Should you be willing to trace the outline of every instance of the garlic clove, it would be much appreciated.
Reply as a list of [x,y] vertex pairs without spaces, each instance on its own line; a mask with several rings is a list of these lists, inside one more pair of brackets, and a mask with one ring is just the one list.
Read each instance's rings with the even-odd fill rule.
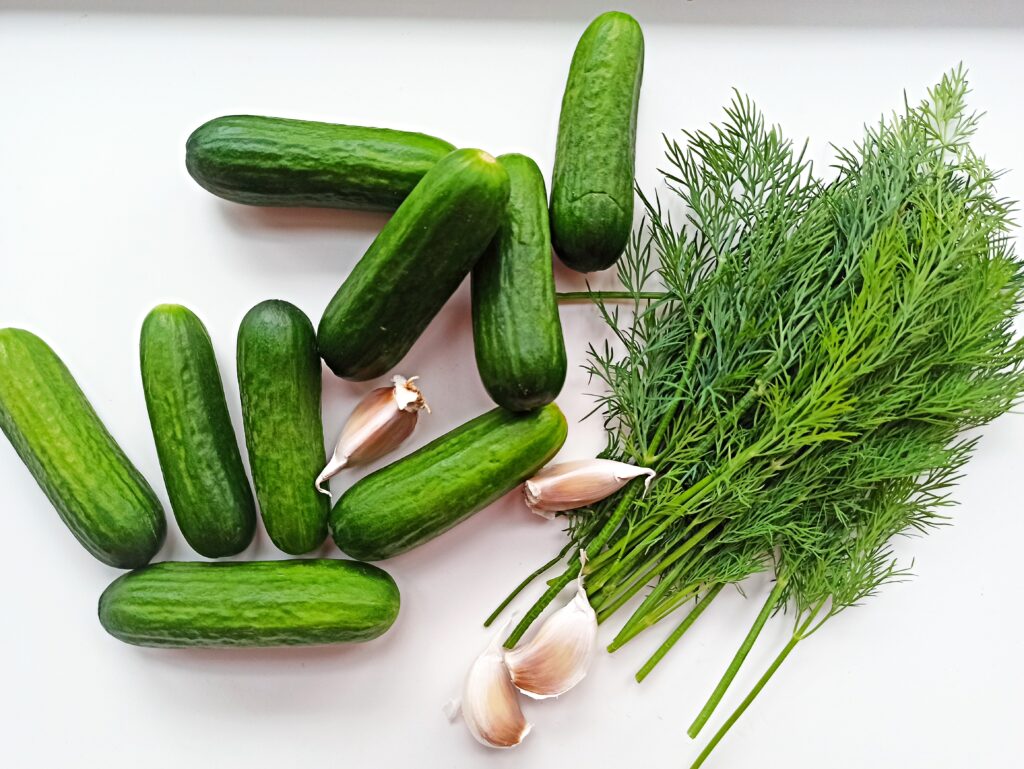
[[[526,719],[520,707],[518,689],[513,685],[508,668],[505,664],[498,636],[496,636],[481,655],[475,660],[467,675],[459,708],[470,732],[476,740],[487,747],[498,748],[509,748],[517,746],[527,735],[533,726]],[[453,713],[449,707],[450,718]]]
[[393,376],[393,386],[374,389],[358,403],[343,428],[332,457],[316,480],[317,489],[323,493],[330,495],[324,484],[346,467],[371,462],[398,447],[414,431],[420,410],[431,411],[419,389],[414,383],[418,377],[405,378],[400,376]]
[[530,697],[537,699],[559,696],[577,685],[587,674],[596,648],[597,618],[584,589],[581,565],[576,594],[568,604],[549,617],[530,641],[505,653],[505,661],[515,686]]
[[645,490],[655,475],[655,470],[607,459],[587,459],[570,461],[548,466],[524,483],[524,492],[527,504],[533,512],[546,518],[554,518],[554,513],[586,506],[601,500],[619,490],[630,480],[646,475]]

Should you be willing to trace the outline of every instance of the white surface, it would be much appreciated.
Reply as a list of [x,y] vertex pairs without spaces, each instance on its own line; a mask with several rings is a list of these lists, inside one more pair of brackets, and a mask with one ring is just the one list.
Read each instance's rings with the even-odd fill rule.
[[[201,315],[214,339],[236,425],[240,426],[233,354],[236,326],[249,306],[271,296],[294,301],[315,319],[383,222],[384,216],[338,212],[255,210],[222,202],[199,189],[184,172],[183,145],[191,129],[215,115],[245,112],[417,129],[496,152],[525,151],[549,170],[564,74],[577,37],[603,4],[526,2],[493,14],[480,2],[373,4],[314,3],[291,16],[285,3],[231,1],[236,16],[216,13],[217,3],[144,3],[153,13],[132,14],[130,2],[106,4],[125,13],[25,13],[0,2],[0,323],[36,330],[62,355],[114,434],[165,500],[138,374],[137,345],[140,319],[157,302],[181,301]],[[0,442],[0,583],[4,584],[0,765],[7,767],[286,767],[685,766],[700,748],[684,732],[757,611],[765,583],[748,586],[753,601],[725,595],[642,687],[630,676],[667,630],[658,628],[612,657],[603,654],[585,683],[559,702],[527,703],[535,731],[516,752],[486,752],[440,711],[487,637],[478,623],[520,578],[558,549],[563,536],[510,497],[421,549],[385,564],[402,588],[403,610],[393,632],[367,645],[333,649],[236,652],[139,650],[111,639],[95,620],[96,598],[117,572],[93,560],[67,532],[5,440]],[[954,526],[899,547],[916,558],[917,578],[846,614],[796,652],[708,765],[848,769],[1010,767],[1020,763],[1021,621],[1016,563],[1024,531],[1019,470],[1024,451],[1024,418],[1009,415],[990,427],[959,491]],[[648,41],[636,167],[647,188],[660,161],[660,133],[716,120],[734,85],[748,93],[794,137],[810,136],[813,157],[827,161],[827,143],[854,139],[862,122],[899,106],[904,86],[914,99],[959,60],[970,65],[976,107],[989,111],[977,142],[995,165],[1012,168],[1001,191],[1024,199],[1023,14],[1013,3],[810,3],[634,3]],[[412,449],[490,407],[474,369],[465,286],[402,363],[400,372],[420,375],[434,409],[409,444]],[[560,403],[573,424],[590,408],[580,365],[585,342],[602,331],[590,308],[563,309],[571,371]],[[716,727],[777,650],[788,625],[772,624],[713,723]],[[367,385],[327,377],[325,423],[330,439]],[[599,424],[574,425],[562,456],[590,455],[602,444]],[[162,558],[194,558],[172,523]],[[244,558],[278,556],[262,532]],[[561,287],[579,287],[579,278],[561,271]]]

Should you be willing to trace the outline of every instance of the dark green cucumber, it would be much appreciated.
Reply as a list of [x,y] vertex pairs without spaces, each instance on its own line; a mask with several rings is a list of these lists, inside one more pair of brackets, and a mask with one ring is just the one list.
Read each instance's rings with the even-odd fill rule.
[[643,67],[644,43],[641,28],[631,15],[610,11],[596,18],[583,33],[573,56],[561,110],[552,185],[551,208],[552,237],[555,251],[568,267],[583,272],[605,269],[613,265],[625,248],[632,228],[636,122]]
[[488,249],[472,270],[472,310],[474,343],[478,369],[485,388],[498,405],[513,411],[531,410],[551,402],[559,394],[566,376],[566,356],[555,294],[545,184],[540,170],[532,159],[520,154],[509,154],[498,157],[510,177],[510,198],[500,227]]
[[68,528],[87,550],[104,563],[119,568],[134,568],[144,565],[158,552],[165,538],[166,522],[162,507],[153,490],[106,429],[66,366],[45,342],[26,330],[8,328],[0,330],[0,426]]
[[159,305],[150,312],[142,327],[140,349],[142,380],[153,434],[170,502],[183,536],[197,553],[211,558],[237,554],[251,542],[255,529],[255,505],[226,404],[222,382],[209,335],[199,318],[187,308],[176,305]]
[[186,144],[186,167],[197,183],[214,194],[233,202],[266,206],[303,206],[394,211],[426,173],[439,160],[455,148],[447,142],[421,133],[248,115],[218,117],[195,129]]
[[461,149],[449,154],[430,170],[394,214],[330,302],[319,324],[318,342],[321,355],[336,375],[349,379],[364,380],[380,376],[396,366],[471,269],[498,228],[509,194],[509,179],[504,169],[493,157],[479,150]]
[[270,538],[279,549],[293,555],[305,553],[319,546],[326,537],[331,498],[315,490],[315,478],[326,463],[321,416],[321,367],[313,326],[302,310],[285,301],[269,300],[256,305],[246,314],[239,328],[237,347],[237,370],[246,440],[253,479],[264,523]]
[[99,600],[99,620],[108,633],[129,644],[157,647],[262,647],[325,644],[365,641],[378,637],[392,625],[399,611],[400,599],[396,583],[386,572],[372,565],[350,561],[321,559],[276,561],[211,563],[191,562],[164,562],[124,575],[109,585]]
[[500,408],[487,412],[437,439],[412,454],[360,480],[345,492],[331,513],[332,534],[339,547],[350,556],[364,560],[381,560],[403,553],[439,535],[491,503],[533,475],[557,453],[566,438],[566,420],[556,405],[550,404],[534,412],[514,413]]

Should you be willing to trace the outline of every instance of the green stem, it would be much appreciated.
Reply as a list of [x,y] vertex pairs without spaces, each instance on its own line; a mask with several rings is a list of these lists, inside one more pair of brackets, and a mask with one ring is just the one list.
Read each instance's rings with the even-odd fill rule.
[[489,627],[494,621],[515,598],[530,584],[537,578],[556,564],[561,561],[572,546],[571,540],[559,553],[556,557],[551,560],[537,569],[524,579],[499,605],[484,622],[484,627]]
[[649,467],[657,461],[658,453],[655,448],[661,443],[665,433],[677,414],[682,403],[681,399],[683,388],[690,377],[697,358],[698,353],[705,337],[704,331],[698,331],[691,347],[683,377],[676,385],[676,394],[672,403],[660,421],[649,444],[647,453],[644,459],[644,465]]
[[769,617],[777,605],[785,588],[785,580],[777,579],[776,583],[747,635],[706,704],[688,729],[688,733],[691,738],[695,738],[709,719],[737,674]]
[[[713,531],[718,525],[719,521],[713,520],[704,526],[674,550],[672,554],[658,562],[640,576],[635,579],[623,590],[618,595],[611,605],[607,605],[607,601],[602,601],[599,607],[599,621],[606,619],[630,599],[656,576],[673,566]],[[649,605],[660,598],[675,580],[662,580],[655,588],[645,601],[645,605]],[[624,627],[623,631],[634,621],[644,605],[641,605]]]
[[772,677],[802,638],[798,635],[793,636],[745,698],[718,730],[701,752],[689,769],[699,769],[704,763],[714,749],[741,716]]
[[624,291],[583,291],[561,292],[556,293],[556,298],[559,303],[569,303],[598,300],[607,301],[631,301],[643,299],[652,300],[662,299],[669,296],[669,292],[632,292]]
[[668,637],[637,673],[635,677],[638,683],[642,682],[673,646],[677,643],[724,587],[724,583],[720,583],[708,590],[687,615],[680,624]]
[[[708,475],[688,488],[675,499],[668,515],[648,534],[644,540],[633,546],[630,552],[607,567],[608,571],[601,581],[602,585],[610,578],[624,570],[627,566],[646,553],[647,545],[659,536],[675,521],[685,512],[689,511],[709,493],[721,479],[718,475]],[[630,533],[634,535],[644,530],[655,518],[649,517],[641,528]]]
[[[578,553],[570,562],[568,569],[559,577],[552,581],[548,589],[535,603],[511,633],[504,643],[505,648],[512,648],[543,611],[578,574],[580,567],[580,559]],[[625,517],[641,486],[638,481],[642,479],[635,479],[627,488],[611,516],[593,540],[587,545],[587,549],[599,553]]]

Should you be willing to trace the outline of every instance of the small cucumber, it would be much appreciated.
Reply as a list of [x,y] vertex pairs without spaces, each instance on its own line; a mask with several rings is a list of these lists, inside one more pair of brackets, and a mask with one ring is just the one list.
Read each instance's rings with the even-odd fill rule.
[[267,206],[303,206],[391,211],[396,209],[424,175],[439,160],[455,148],[447,142],[421,133],[248,115],[218,117],[195,129],[186,144],[186,168],[193,178],[209,192],[237,203]]
[[430,170],[394,214],[330,302],[319,324],[318,341],[321,354],[334,373],[346,379],[365,380],[380,376],[396,366],[471,269],[498,228],[509,194],[509,179],[504,169],[491,155],[476,149],[460,149],[449,154]]
[[286,301],[270,300],[256,305],[246,314],[239,328],[237,347],[237,370],[246,440],[253,479],[264,523],[270,538],[279,549],[294,556],[308,552],[320,545],[326,537],[330,498],[316,491],[315,480],[326,461],[321,416],[321,366],[312,324],[301,310]]
[[331,513],[332,534],[339,548],[350,556],[364,560],[381,560],[403,553],[439,535],[491,503],[533,475],[562,447],[567,431],[566,419],[556,405],[551,404],[532,412],[514,413],[500,408],[487,412],[437,439],[412,454],[360,480],[345,492]]
[[255,529],[255,505],[226,404],[222,382],[209,335],[199,318],[187,308],[176,305],[160,305],[153,309],[143,323],[140,347],[142,379],[153,434],[170,502],[183,536],[197,553],[212,558],[237,554],[251,542]]
[[211,563],[193,562],[163,562],[123,575],[108,586],[99,600],[99,620],[108,633],[128,644],[155,647],[260,647],[328,644],[371,640],[383,634],[393,623],[399,611],[400,595],[394,580],[384,571],[370,564],[330,559]]
[[568,267],[583,272],[606,269],[615,263],[627,244],[632,225],[636,122],[643,67],[644,41],[640,25],[628,14],[608,11],[595,19],[582,35],[573,56],[561,110],[552,185],[551,221],[554,250]]
[[112,437],[63,362],[43,340],[26,330],[7,328],[0,331],[0,427],[74,536],[100,561],[118,568],[134,568],[144,565],[158,552],[165,538],[166,524],[163,509],[153,490]]
[[477,364],[483,384],[495,403],[509,410],[520,411],[535,409],[553,401],[560,391],[566,376],[566,356],[555,294],[546,195],[543,177],[535,162],[524,155],[510,154],[498,157],[510,177],[510,197],[499,231],[472,271],[472,309],[474,342]]

